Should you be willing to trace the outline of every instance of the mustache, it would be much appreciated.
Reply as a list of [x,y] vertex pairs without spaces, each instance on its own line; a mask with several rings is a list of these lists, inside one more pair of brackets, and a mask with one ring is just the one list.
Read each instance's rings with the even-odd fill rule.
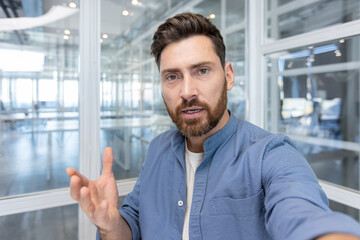
[[196,98],[194,98],[190,100],[184,100],[184,98],[182,102],[178,107],[177,105],[176,112],[180,112],[181,110],[181,109],[189,107],[197,106],[198,107],[202,107],[206,109],[207,109],[210,107],[206,104],[201,102]]

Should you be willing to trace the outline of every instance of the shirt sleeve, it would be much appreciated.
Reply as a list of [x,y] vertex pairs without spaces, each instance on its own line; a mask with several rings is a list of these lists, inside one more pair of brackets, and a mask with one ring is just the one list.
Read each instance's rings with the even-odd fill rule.
[[265,218],[266,229],[274,239],[290,239],[297,240],[312,239],[325,234],[338,232],[352,234],[360,237],[360,225],[352,218],[344,214],[332,212],[328,206],[328,200],[317,180],[316,176],[303,156],[293,147],[291,142],[282,136],[278,136],[268,146],[263,158],[262,175],[262,180],[265,191],[265,207],[266,211]]
[[141,239],[140,227],[139,220],[139,199],[140,195],[141,177],[141,173],[134,187],[132,192],[127,195],[119,211],[121,216],[123,217],[130,227],[132,234],[132,238],[133,240],[137,240]]

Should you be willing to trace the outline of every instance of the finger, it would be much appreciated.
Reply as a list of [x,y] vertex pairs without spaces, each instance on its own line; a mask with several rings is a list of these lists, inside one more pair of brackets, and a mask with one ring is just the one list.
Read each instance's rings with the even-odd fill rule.
[[103,153],[103,167],[102,174],[107,175],[111,175],[113,174],[112,170],[113,162],[113,152],[111,147],[106,147]]
[[75,175],[71,177],[70,182],[70,195],[74,200],[79,201],[80,197],[80,191],[81,187],[82,187],[80,178],[76,175]]
[[80,190],[80,199],[79,201],[81,209],[85,212],[90,219],[93,219],[95,208],[95,207],[91,200],[89,189],[86,187],[82,187]]
[[79,177],[81,181],[81,185],[86,186],[88,186],[89,182],[89,181],[86,177],[76,170],[70,167],[69,166],[66,170],[67,173],[70,179],[71,179],[71,177],[75,175]]
[[70,179],[71,177],[71,176],[75,174],[76,172],[76,170],[74,168],[68,167],[66,168],[66,172]]

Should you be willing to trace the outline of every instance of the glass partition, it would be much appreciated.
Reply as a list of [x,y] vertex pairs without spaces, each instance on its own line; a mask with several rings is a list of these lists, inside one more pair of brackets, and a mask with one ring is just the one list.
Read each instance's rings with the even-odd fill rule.
[[[78,1],[73,1],[71,7],[63,2],[29,1],[16,1],[15,6],[9,6],[9,0],[0,13],[0,19],[13,20],[11,29],[3,30],[4,25],[0,29],[0,101],[1,105],[0,116],[0,167],[1,171],[0,178],[1,185],[0,198],[14,195],[65,187],[68,187],[68,178],[64,169],[68,166],[77,168],[78,164],[79,139],[78,130],[78,86],[79,24]],[[14,17],[29,17],[24,28],[24,22]],[[40,16],[44,19],[40,25],[34,18]],[[51,16],[55,12],[56,16]]]
[[234,70],[235,76],[235,81],[232,90],[228,92],[228,107],[238,118],[245,119],[246,110],[245,109],[247,96],[246,95],[245,70],[246,66],[245,57],[245,30],[239,30],[225,35],[226,53],[226,60],[231,62]]
[[60,207],[23,213],[4,216],[0,216],[0,239],[18,239],[24,240],[41,239],[64,240],[78,240],[78,205],[71,205],[69,206]]
[[246,9],[245,10],[246,4],[244,0],[241,1],[227,0],[225,4],[226,4],[226,10],[225,21],[226,27],[229,27],[240,23],[245,21]]
[[267,1],[263,1],[267,4],[265,15],[265,23],[267,35],[266,39],[268,43],[274,40],[281,39],[293,36],[326,27],[348,22],[355,20],[360,19],[360,2],[357,0],[333,0],[321,1],[315,0],[311,1],[293,0],[271,0]]
[[360,70],[360,36],[337,40],[331,41],[275,53],[266,56],[269,101],[268,106],[268,126],[272,131],[285,133],[293,138],[310,163],[319,178],[331,182],[351,188],[359,190],[359,138],[360,134],[359,127],[360,97],[359,92]]

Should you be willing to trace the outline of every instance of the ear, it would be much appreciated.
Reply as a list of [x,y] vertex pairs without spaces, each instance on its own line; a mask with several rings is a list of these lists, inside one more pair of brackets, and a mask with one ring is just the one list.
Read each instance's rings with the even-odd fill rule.
[[234,84],[234,71],[232,66],[230,62],[227,62],[225,65],[224,69],[225,73],[225,77],[227,82],[227,90],[231,90]]

